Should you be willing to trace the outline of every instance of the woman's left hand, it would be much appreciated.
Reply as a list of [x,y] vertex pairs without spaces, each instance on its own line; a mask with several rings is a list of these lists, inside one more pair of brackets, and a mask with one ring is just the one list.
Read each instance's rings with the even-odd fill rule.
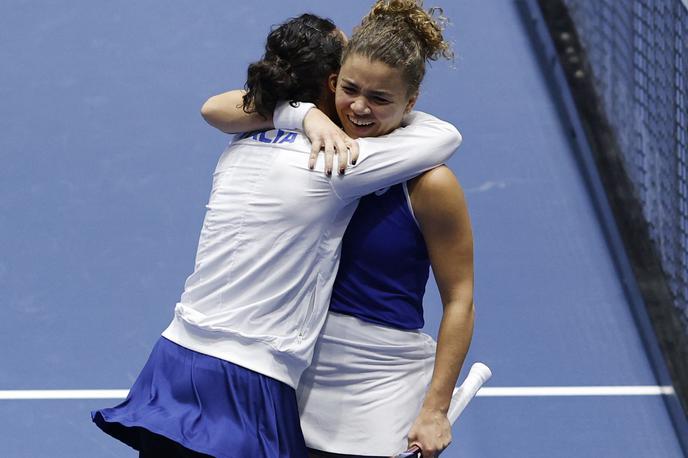
[[434,410],[422,408],[408,435],[408,440],[409,448],[416,444],[421,449],[423,458],[433,458],[438,456],[452,441],[451,425],[445,413],[439,410]]

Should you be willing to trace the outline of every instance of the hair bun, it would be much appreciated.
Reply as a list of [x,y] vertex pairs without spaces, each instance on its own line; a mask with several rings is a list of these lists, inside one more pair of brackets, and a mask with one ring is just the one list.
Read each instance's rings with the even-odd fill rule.
[[247,91],[243,99],[243,110],[248,113],[257,112],[266,119],[271,116],[278,101],[282,100],[287,101],[318,102],[328,76],[338,71],[343,48],[343,42],[332,21],[310,14],[303,14],[275,27],[268,35],[262,59],[249,65],[245,87]]
[[435,7],[425,10],[422,0],[378,0],[364,20],[364,24],[369,21],[396,21],[403,22],[414,31],[421,45],[421,50],[424,55],[425,59],[436,60],[441,57],[452,59],[454,55],[450,45],[444,38],[442,33],[448,21],[441,8]]

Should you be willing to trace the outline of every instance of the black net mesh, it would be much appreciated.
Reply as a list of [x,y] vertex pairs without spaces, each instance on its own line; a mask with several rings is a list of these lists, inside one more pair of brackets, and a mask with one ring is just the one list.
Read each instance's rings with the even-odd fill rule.
[[688,0],[564,0],[574,23],[592,69],[594,84],[619,143],[624,166],[642,206],[644,216],[649,225],[651,237],[661,257],[662,267],[670,286],[675,306],[682,311],[686,330],[688,319]]

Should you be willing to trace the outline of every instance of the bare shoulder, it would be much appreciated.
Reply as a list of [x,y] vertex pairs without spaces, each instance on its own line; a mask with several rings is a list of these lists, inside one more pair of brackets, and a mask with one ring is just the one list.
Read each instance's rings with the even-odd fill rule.
[[409,182],[409,192],[413,207],[415,214],[426,210],[444,209],[463,204],[464,198],[460,184],[457,178],[449,167],[442,165],[426,172],[420,175]]
[[456,179],[454,174],[448,166],[444,165],[440,165],[421,174],[411,180],[413,182],[419,183],[422,182],[427,182],[440,181],[448,179]]

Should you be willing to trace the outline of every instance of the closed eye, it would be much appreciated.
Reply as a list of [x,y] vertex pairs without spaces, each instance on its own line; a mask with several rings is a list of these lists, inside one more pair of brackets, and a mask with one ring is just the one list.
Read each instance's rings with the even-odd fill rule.
[[356,93],[356,88],[349,86],[342,86],[342,90],[348,95],[352,95]]

